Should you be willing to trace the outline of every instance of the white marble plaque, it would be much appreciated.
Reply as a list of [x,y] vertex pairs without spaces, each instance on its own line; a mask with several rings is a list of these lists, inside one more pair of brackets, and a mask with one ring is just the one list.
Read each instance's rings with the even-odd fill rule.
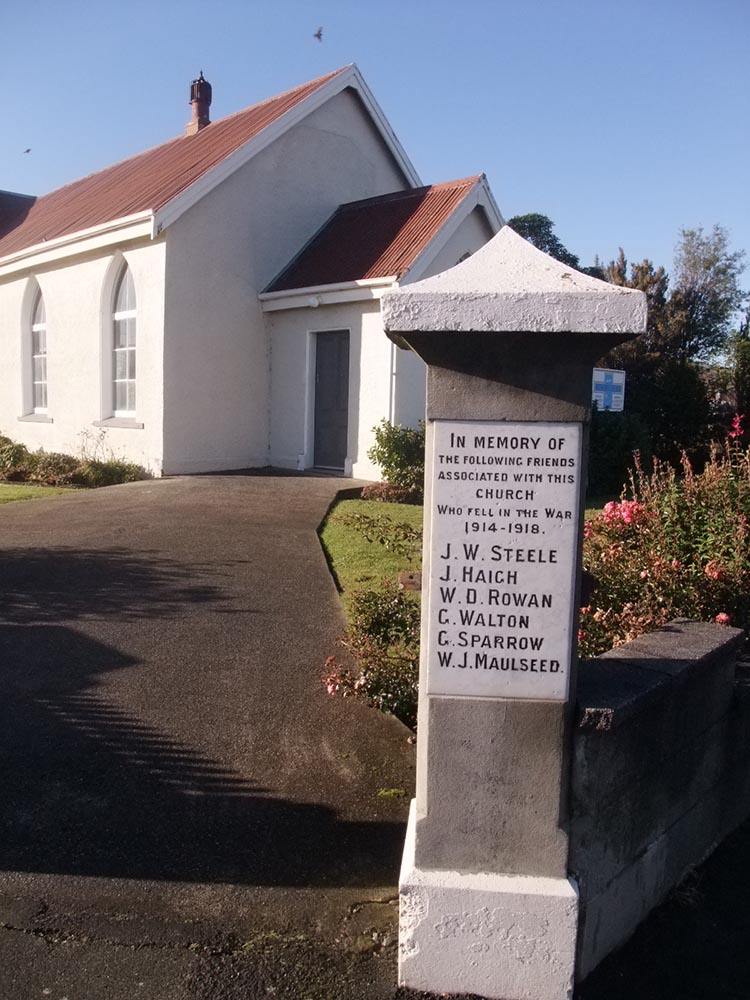
[[575,577],[581,473],[581,428],[580,424],[434,421],[430,509],[431,533],[427,598],[427,694],[565,701],[569,684],[571,635],[574,616]]

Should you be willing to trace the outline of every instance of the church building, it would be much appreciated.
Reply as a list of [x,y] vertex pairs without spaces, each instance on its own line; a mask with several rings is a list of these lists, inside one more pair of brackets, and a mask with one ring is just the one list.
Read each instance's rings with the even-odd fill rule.
[[112,454],[143,464],[157,476],[269,466],[293,469],[321,468],[371,480],[379,474],[366,455],[381,418],[413,427],[424,414],[425,370],[418,357],[393,345],[383,334],[379,300],[385,290],[444,271],[483,246],[504,224],[484,175],[424,186],[356,66],[351,65],[216,121],[210,121],[211,87],[202,74],[191,84],[191,120],[181,136],[39,197],[0,191],[0,432],[36,450],[77,452],[94,434]]

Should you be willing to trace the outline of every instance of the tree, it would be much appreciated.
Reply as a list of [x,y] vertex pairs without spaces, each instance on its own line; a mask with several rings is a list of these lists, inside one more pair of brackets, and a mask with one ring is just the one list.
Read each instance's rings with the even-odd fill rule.
[[750,416],[750,308],[748,308],[737,332],[733,338],[731,354],[733,363],[733,376],[737,413],[746,416]]
[[[729,333],[733,315],[747,297],[738,286],[743,267],[744,251],[730,251],[727,230],[716,224],[708,234],[702,228],[681,230],[675,257],[675,269],[672,285],[664,267],[657,267],[648,259],[630,266],[621,247],[617,259],[599,267],[599,276],[612,283],[641,290],[647,296],[648,322],[646,333],[609,353],[601,362],[605,367],[622,368],[628,373],[627,410],[645,426],[653,455],[677,463],[683,449],[701,463],[708,453],[710,441],[727,417],[720,406],[709,391],[709,371],[703,362],[720,351],[730,348],[734,363],[734,382],[740,413],[750,408],[750,318],[730,342]],[[610,440],[604,442],[603,454],[615,454],[610,427]]]
[[739,279],[744,269],[744,250],[730,251],[728,231],[716,223],[710,233],[705,233],[702,227],[681,230],[675,256],[675,274],[667,311],[669,355],[682,362],[692,359],[705,360],[726,347],[733,317],[748,295],[739,288]]
[[690,362],[684,363],[666,358],[652,376],[641,381],[634,394],[634,403],[648,429],[653,454],[678,466],[683,450],[700,463],[707,457],[713,426],[708,392],[700,367]]
[[547,216],[537,213],[531,213],[525,215],[515,216],[508,221],[508,225],[516,232],[536,247],[564,264],[573,268],[579,268],[579,258],[566,249],[554,232],[554,224]]
[[629,275],[627,261],[623,249],[619,248],[618,258],[605,265],[598,265],[602,279],[620,286],[634,288],[644,292],[647,298],[648,314],[648,324],[646,333],[609,353],[605,362],[608,367],[623,368],[633,377],[653,372],[662,360],[665,343],[668,338],[667,327],[667,295],[669,278],[663,266],[657,268],[648,258],[637,264],[631,264]]
[[669,278],[663,266],[657,267],[648,259],[630,266],[621,247],[617,258],[601,268],[604,279],[621,286],[639,289],[646,294],[648,309],[648,325],[645,333],[610,352],[602,362],[603,366],[624,369],[628,375],[628,411],[640,418],[648,433],[653,455],[677,463],[683,448],[700,461],[706,451],[711,431],[711,409],[706,384],[701,372],[688,356],[681,356],[676,348],[674,293],[669,293]]

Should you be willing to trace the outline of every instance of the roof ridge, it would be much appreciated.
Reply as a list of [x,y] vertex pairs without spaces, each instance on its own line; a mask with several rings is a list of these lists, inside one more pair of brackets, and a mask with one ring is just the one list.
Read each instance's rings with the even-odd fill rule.
[[[209,124],[217,124],[252,110],[260,108],[274,101],[287,97],[301,89],[314,86],[319,87],[325,83],[349,69],[354,64],[348,64],[336,70],[298,85],[278,94],[273,95],[260,101],[246,107],[230,113]],[[176,138],[181,138],[184,136],[179,136]]]
[[414,197],[423,193],[435,190],[443,190],[449,188],[471,187],[483,177],[482,173],[465,178],[425,185],[417,188],[410,188],[387,193],[365,199],[342,203],[336,211],[341,211],[355,207],[362,207],[386,201],[394,201],[404,198]]
[[430,187],[435,188],[455,187],[464,186],[470,186],[482,179],[483,174],[477,174],[475,175],[470,175],[466,177],[450,181],[440,182],[430,185]]
[[[190,139],[194,137],[183,134],[172,137],[129,156],[92,171],[74,179],[37,197],[42,198],[62,191],[106,171],[131,163],[156,151],[167,147],[184,139]],[[348,69],[352,63],[332,72],[302,83],[283,92],[272,96],[228,114],[210,123],[210,125],[217,125],[270,103],[289,96],[297,91],[313,86],[317,88]]]

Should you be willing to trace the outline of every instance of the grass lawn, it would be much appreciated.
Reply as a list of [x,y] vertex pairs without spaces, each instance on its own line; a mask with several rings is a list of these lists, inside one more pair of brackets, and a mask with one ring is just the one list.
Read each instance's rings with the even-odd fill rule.
[[376,501],[347,500],[338,504],[328,517],[321,532],[322,542],[342,595],[346,608],[355,590],[368,589],[377,589],[384,578],[394,580],[403,569],[419,569],[419,561],[411,563],[402,556],[393,553],[377,542],[369,543],[364,539],[360,530],[342,522],[345,516],[356,513],[371,516],[386,516],[395,522],[406,522],[412,527],[422,527],[423,508],[417,505],[395,504]]
[[21,484],[0,484],[0,504],[23,500],[28,500],[56,495],[68,492],[70,492],[70,488],[64,487],[51,487]]

